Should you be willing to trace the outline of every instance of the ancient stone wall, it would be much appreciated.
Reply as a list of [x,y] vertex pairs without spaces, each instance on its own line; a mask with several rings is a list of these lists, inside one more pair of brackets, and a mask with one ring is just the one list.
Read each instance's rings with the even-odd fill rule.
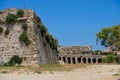
[[[0,27],[2,27],[4,29],[2,34],[0,34],[0,64],[2,64],[8,62],[13,55],[17,55],[23,58],[23,63],[21,64],[54,64],[58,63],[57,54],[56,50],[50,48],[50,46],[46,41],[45,36],[42,36],[40,31],[41,30],[37,28],[36,15],[33,11],[28,9],[24,10],[23,9],[24,13],[24,14],[23,18],[16,19],[18,20],[22,20],[22,22],[17,23],[17,22],[7,25],[6,24],[5,19],[8,14],[8,13],[15,14],[17,13],[18,9],[16,9],[12,8],[14,9],[9,9],[0,11]],[[22,27],[23,22],[24,24],[25,22],[28,26],[27,34],[31,42],[32,43],[28,46],[27,46],[19,41],[19,37],[23,30]],[[9,35],[5,36],[4,33],[6,29],[9,29],[10,33]],[[44,43],[46,43],[46,46],[44,46]]]

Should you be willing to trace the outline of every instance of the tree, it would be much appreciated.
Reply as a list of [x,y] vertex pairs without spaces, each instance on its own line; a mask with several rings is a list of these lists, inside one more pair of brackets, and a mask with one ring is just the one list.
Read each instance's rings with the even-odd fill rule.
[[101,45],[106,47],[110,47],[111,50],[120,50],[120,25],[116,25],[118,26],[113,26],[108,28],[104,28],[99,32],[96,34],[97,38],[96,41],[101,43]]

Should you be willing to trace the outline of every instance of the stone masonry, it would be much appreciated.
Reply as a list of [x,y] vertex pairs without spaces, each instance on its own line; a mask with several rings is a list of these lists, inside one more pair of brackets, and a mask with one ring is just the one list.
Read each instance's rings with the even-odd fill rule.
[[[45,36],[42,36],[40,30],[37,28],[36,15],[33,11],[29,9],[23,10],[24,11],[24,15],[23,18],[19,18],[16,20],[20,21],[19,20],[23,21],[21,23],[17,23],[17,22],[13,24],[6,25],[5,19],[8,14],[8,13],[15,14],[17,13],[18,9],[10,8],[12,9],[8,9],[0,11],[0,28],[1,26],[4,30],[2,34],[0,34],[0,64],[4,64],[4,63],[8,62],[13,55],[17,55],[23,58],[23,63],[21,64],[54,64],[58,63],[57,53],[56,50],[50,48],[50,46],[47,42],[45,38]],[[27,24],[28,26],[27,34],[30,40],[31,40],[31,44],[28,46],[26,46],[19,41],[19,37],[23,30],[22,29],[22,24],[23,22]],[[8,28],[10,30],[10,34],[7,36],[4,35],[4,31]],[[44,43],[46,43],[46,46],[44,46]]]

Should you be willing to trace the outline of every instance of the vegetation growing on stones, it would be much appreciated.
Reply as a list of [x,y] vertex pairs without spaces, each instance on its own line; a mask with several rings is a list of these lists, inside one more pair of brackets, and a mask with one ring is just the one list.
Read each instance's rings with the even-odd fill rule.
[[18,19],[19,18],[24,16],[24,11],[22,10],[18,10],[17,15]]
[[6,25],[7,24],[15,23],[17,18],[18,17],[14,14],[7,13],[9,14],[7,15],[5,21],[6,21]]
[[6,29],[4,33],[5,35],[9,35],[10,32],[9,29]]
[[24,32],[27,32],[28,25],[24,23],[23,25],[22,23],[22,28]]
[[[42,37],[43,36],[45,36],[47,42],[50,46],[51,48],[57,50],[58,43],[57,39],[53,38],[53,36],[49,34],[47,29],[42,23],[39,17],[36,18],[37,24],[38,29],[40,29]],[[43,44],[46,45],[46,43]]]
[[46,36],[47,43],[49,44],[52,49],[56,49],[57,50],[58,43],[57,39],[53,38],[52,35],[48,34]]
[[22,62],[22,58],[18,57],[20,56],[14,55],[15,56],[11,57],[10,61],[9,61],[3,65],[6,66],[13,66],[17,64],[19,64],[19,66]]
[[97,42],[98,42],[102,43],[100,44],[106,47],[110,47],[110,48],[112,51],[117,50],[117,51],[120,50],[120,25],[116,25],[118,26],[113,26],[108,28],[104,28],[99,32],[96,34],[97,38]]
[[0,34],[3,33],[3,29],[4,28],[0,27]]
[[23,25],[22,23],[22,27],[23,31],[19,37],[19,40],[25,44],[27,46],[29,46],[31,42],[28,37],[27,32],[28,25],[24,23]]
[[41,26],[41,33],[43,37],[45,34],[47,34],[47,28],[45,26]]
[[29,46],[31,42],[28,37],[26,32],[22,32],[20,36],[19,35],[19,40],[22,42],[27,46]]

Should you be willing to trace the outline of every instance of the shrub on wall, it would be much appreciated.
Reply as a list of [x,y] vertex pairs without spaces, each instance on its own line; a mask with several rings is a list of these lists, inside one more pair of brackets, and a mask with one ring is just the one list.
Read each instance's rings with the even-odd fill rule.
[[41,26],[41,32],[42,36],[46,34],[47,32],[47,28],[45,26]]
[[22,23],[22,27],[23,31],[27,32],[28,25],[24,23],[23,25]]
[[57,39],[53,38],[52,35],[48,34],[46,36],[47,43],[50,45],[51,48],[57,50],[58,43]]
[[10,61],[9,61],[3,65],[6,66],[13,66],[17,64],[19,64],[19,66],[22,62],[22,58],[18,57],[20,56],[15,55],[11,57]]
[[17,15],[18,19],[19,18],[24,16],[24,11],[22,10],[18,10]]
[[3,33],[6,35],[8,35],[10,33],[9,29],[5,29],[7,30]]
[[31,42],[28,38],[27,33],[26,32],[22,32],[22,33],[19,37],[19,39],[20,41],[25,43],[26,46],[29,46]]
[[0,27],[0,33],[3,33],[3,29],[4,28]]
[[5,21],[6,21],[6,25],[7,24],[15,23],[17,18],[18,17],[14,14],[7,13],[9,14],[7,15]]

